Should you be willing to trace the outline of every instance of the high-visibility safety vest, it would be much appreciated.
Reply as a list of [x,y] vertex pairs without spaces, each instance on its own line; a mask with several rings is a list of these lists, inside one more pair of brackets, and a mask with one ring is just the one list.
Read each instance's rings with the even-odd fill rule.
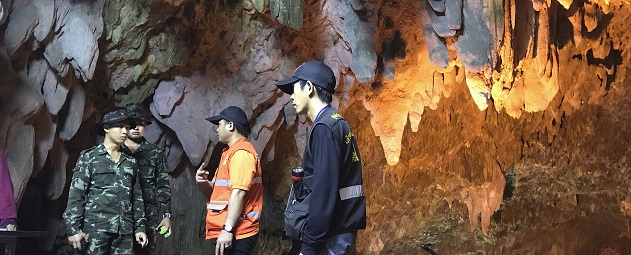
[[252,166],[255,170],[250,187],[245,197],[244,206],[243,210],[234,228],[235,239],[241,239],[253,236],[259,232],[259,220],[261,215],[263,202],[262,174],[259,158],[252,144],[244,138],[242,138],[229,147],[224,149],[221,160],[214,177],[212,181],[213,190],[210,197],[210,201],[207,204],[206,229],[206,239],[213,239],[218,237],[225,222],[228,212],[228,205],[230,196],[232,192],[232,187],[230,183],[230,161],[235,153],[240,150],[244,150],[253,155],[256,163]]

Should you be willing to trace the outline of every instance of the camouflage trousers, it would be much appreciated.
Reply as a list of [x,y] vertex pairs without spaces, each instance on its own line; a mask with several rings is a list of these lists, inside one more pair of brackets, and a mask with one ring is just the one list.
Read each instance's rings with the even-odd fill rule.
[[82,253],[78,254],[101,255],[127,255],[132,254],[132,250],[134,239],[134,235],[130,234],[126,235],[121,235],[114,233],[110,233],[94,232],[89,234],[87,246],[87,249],[84,248]]

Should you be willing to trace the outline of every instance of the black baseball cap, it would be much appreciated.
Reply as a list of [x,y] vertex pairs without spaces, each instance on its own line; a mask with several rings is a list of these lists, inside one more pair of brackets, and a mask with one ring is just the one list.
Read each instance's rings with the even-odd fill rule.
[[146,113],[142,106],[141,106],[137,104],[130,104],[125,107],[125,109],[130,117],[135,119],[139,119],[143,121],[147,124],[151,124],[150,118]]
[[247,121],[247,117],[244,111],[240,108],[236,106],[229,106],[220,112],[218,115],[206,118],[210,122],[214,124],[218,125],[220,120],[224,119],[225,120],[231,122],[236,126],[245,131],[249,131],[249,126]]
[[309,81],[316,86],[320,87],[329,92],[333,94],[335,90],[336,83],[336,79],[334,74],[332,70],[329,66],[318,60],[311,60],[304,63],[297,68],[291,77],[285,79],[275,84],[280,89],[284,92],[288,94],[293,94],[293,86],[297,81],[302,80]]

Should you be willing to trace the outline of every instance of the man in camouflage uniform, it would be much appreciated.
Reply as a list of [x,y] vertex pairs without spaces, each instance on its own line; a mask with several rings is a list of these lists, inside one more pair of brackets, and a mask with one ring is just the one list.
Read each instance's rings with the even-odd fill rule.
[[149,239],[149,243],[147,247],[143,248],[136,244],[134,250],[135,254],[156,254],[156,230],[164,226],[165,232],[165,237],[171,236],[171,190],[169,184],[169,176],[164,164],[162,149],[156,145],[148,142],[144,138],[144,134],[146,125],[151,124],[149,117],[141,106],[136,104],[126,106],[127,113],[133,118],[136,123],[136,128],[130,130],[128,138],[122,147],[124,153],[132,156],[138,161],[139,167],[139,177],[143,195],[145,210],[145,216],[147,219],[147,227],[146,232]]
[[[136,240],[144,246],[147,242],[142,194],[138,177],[138,167],[135,159],[121,152],[120,147],[127,138],[127,133],[133,121],[124,110],[117,110],[107,113],[104,117],[102,123],[105,134],[103,143],[99,145],[81,152],[75,168],[69,192],[68,202],[64,217],[68,230],[68,240],[74,248],[91,255],[98,254],[132,254],[134,235]],[[87,249],[81,245],[84,239],[87,243]]]

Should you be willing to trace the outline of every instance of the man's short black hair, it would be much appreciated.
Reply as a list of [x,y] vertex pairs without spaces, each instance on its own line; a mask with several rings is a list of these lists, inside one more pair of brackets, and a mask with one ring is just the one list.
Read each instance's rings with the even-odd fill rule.
[[[315,88],[319,99],[328,104],[332,102],[332,93],[331,93],[320,86],[316,86],[315,83],[313,87]],[[307,81],[305,80],[300,80],[300,88],[303,89],[305,85],[306,87]]]
[[243,136],[247,138],[250,135],[251,131],[249,127],[247,128],[242,128],[237,125],[233,125],[236,129],[237,132]]

